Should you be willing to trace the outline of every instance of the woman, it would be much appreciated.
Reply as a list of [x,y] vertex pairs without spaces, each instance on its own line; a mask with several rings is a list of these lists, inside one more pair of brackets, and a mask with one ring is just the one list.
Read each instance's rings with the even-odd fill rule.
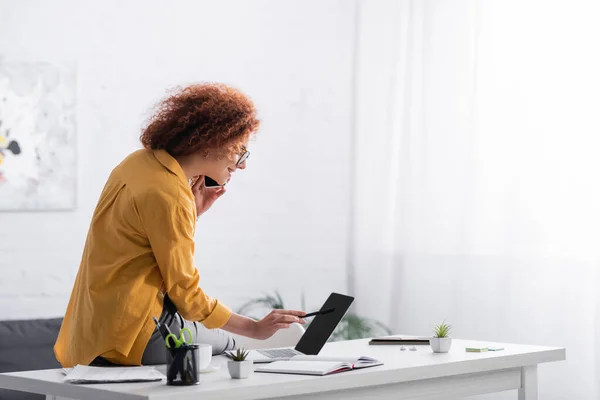
[[163,100],[140,137],[144,149],[132,153],[113,170],[105,186],[93,215],[80,266],[62,326],[54,350],[58,360],[65,368],[80,364],[104,365],[108,364],[131,365],[166,363],[165,345],[151,317],[157,316],[177,334],[183,326],[191,328],[195,342],[212,344],[214,354],[233,348],[236,343],[224,331],[264,340],[294,322],[304,323],[301,311],[275,310],[258,322],[234,313],[228,307],[205,293],[199,286],[199,274],[194,265],[194,237],[196,220],[226,191],[225,187],[205,187],[204,177],[209,176],[222,185],[228,182],[235,171],[246,168],[248,140],[259,126],[253,102],[240,92],[223,84],[201,84],[188,87]]

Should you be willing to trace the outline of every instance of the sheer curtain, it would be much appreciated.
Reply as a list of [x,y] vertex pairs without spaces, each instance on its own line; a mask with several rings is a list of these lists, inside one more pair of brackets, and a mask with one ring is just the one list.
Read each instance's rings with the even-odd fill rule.
[[[454,337],[567,347],[567,361],[539,367],[540,399],[600,399],[600,272],[600,44],[600,4],[596,1],[371,0],[359,2],[356,55],[353,208],[349,252],[350,289],[357,297],[357,311],[388,323],[397,332],[429,335],[431,326],[444,320],[452,324]],[[484,397],[488,399],[515,398],[513,393]]]

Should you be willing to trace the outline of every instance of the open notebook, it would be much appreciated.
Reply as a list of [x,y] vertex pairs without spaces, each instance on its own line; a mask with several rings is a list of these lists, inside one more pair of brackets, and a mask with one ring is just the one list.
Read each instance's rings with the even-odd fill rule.
[[372,358],[363,356],[358,358],[353,358],[333,357],[310,355],[297,355],[286,361],[276,361],[256,368],[255,372],[277,373],[311,375],[319,375],[321,376],[350,370],[378,366],[384,363]]

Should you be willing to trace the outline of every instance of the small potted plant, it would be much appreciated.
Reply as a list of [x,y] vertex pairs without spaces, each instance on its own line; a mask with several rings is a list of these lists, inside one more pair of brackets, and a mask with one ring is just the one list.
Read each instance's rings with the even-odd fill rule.
[[440,324],[435,326],[433,330],[435,335],[430,339],[430,345],[434,353],[445,353],[449,352],[452,343],[452,339],[449,335],[450,329],[451,331],[451,326],[445,323],[445,321]]
[[248,378],[249,374],[253,371],[253,362],[250,360],[245,360],[249,352],[242,348],[238,348],[236,352],[231,354],[232,361],[228,361],[228,368],[231,378],[236,379],[243,379]]

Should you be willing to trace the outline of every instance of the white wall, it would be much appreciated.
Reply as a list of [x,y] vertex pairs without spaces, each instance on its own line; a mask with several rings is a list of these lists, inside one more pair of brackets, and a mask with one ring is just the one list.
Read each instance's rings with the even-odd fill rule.
[[332,290],[344,291],[349,182],[349,144],[354,17],[354,2],[321,0],[292,2],[268,1],[104,1],[100,2],[0,0],[0,55],[11,60],[41,61],[77,65],[78,205],[76,211],[0,213],[0,319],[62,316],[79,263],[90,218],[101,190],[112,168],[127,154],[139,147],[138,136],[148,108],[163,96],[167,88],[196,81],[220,81],[237,86],[255,98],[263,124],[246,170],[237,174],[224,197],[199,222],[196,260],[205,290],[234,307],[250,297],[279,288],[289,307],[299,307],[301,291],[305,291],[308,307],[316,306]]

